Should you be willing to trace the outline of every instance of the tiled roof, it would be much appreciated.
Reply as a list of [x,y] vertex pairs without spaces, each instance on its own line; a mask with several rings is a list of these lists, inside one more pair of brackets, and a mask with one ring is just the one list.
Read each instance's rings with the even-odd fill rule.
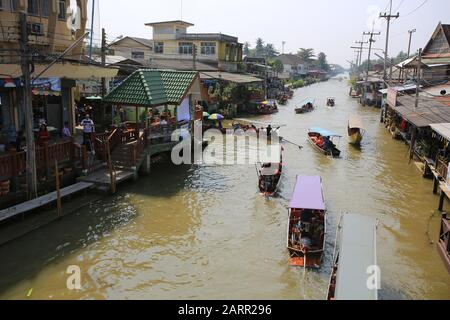
[[197,72],[180,71],[170,70],[151,70],[141,69],[136,71],[126,79],[116,88],[111,91],[104,99],[105,102],[110,103],[127,105],[148,106],[154,106],[166,104],[179,104],[191,86],[197,76]]

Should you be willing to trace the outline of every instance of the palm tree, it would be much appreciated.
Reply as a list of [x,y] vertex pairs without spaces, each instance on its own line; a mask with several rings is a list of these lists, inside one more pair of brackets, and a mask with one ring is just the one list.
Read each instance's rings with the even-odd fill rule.
[[300,49],[297,54],[302,60],[309,64],[313,62],[313,58],[315,57],[314,50],[315,49],[309,48],[300,48]]
[[269,43],[267,43],[265,47],[265,54],[268,58],[272,58],[278,55],[278,52],[275,48],[273,44]]
[[258,57],[262,57],[264,54],[265,49],[264,46],[264,42],[262,38],[258,38],[256,41],[256,56]]

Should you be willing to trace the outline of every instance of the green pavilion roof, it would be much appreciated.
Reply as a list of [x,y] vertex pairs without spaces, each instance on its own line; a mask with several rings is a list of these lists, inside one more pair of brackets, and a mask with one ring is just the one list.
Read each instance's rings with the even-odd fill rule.
[[155,106],[167,104],[173,104],[178,105],[186,95],[190,88],[198,73],[193,71],[187,71],[165,70],[141,69],[136,71],[126,79],[117,87],[110,92],[104,99],[104,102],[116,104],[144,106]]

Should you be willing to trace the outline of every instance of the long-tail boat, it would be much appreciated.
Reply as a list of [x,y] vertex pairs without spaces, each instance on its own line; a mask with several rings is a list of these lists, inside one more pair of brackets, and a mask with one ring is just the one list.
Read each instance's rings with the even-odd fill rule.
[[[345,214],[341,216],[338,228],[335,251],[327,296],[328,300],[378,300],[377,284],[380,274],[376,274],[377,270],[376,237],[376,219],[370,217],[354,214]],[[372,287],[367,286],[370,274],[375,277]]]
[[348,130],[349,142],[350,144],[359,145],[361,142],[363,138],[365,131],[362,121],[360,117],[356,115],[352,115],[349,119],[348,124]]
[[259,184],[258,184],[260,192],[265,196],[269,197],[275,195],[278,190],[281,181],[283,166],[283,154],[284,148],[280,145],[280,158],[279,162],[271,163],[266,163],[262,164],[258,172],[259,180]]
[[298,176],[292,198],[289,207],[289,215],[287,235],[287,248],[290,254],[289,265],[296,266],[314,268],[320,268],[325,246],[326,222],[326,208],[323,194],[322,181],[320,176]]
[[333,138],[341,138],[341,136],[337,134],[327,130],[318,127],[314,127],[309,129],[308,135],[308,139],[311,144],[315,149],[324,154],[332,156],[334,158],[338,158],[341,152],[336,146],[333,141]]
[[314,104],[315,100],[313,99],[307,99],[302,102],[300,107],[296,108],[295,111],[298,114],[300,114],[313,111],[315,109]]

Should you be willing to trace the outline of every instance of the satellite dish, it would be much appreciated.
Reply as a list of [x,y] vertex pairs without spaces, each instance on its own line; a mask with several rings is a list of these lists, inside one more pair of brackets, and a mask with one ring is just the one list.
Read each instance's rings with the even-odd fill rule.
[[447,92],[444,88],[444,90],[441,90],[440,92],[441,96],[442,94],[443,96],[447,94]]

